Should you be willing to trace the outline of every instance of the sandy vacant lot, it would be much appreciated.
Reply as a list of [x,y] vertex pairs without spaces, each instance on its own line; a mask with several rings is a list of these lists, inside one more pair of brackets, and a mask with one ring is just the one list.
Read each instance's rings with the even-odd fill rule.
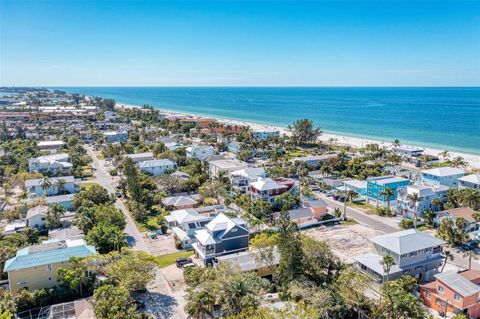
[[353,263],[356,256],[367,253],[372,251],[373,246],[368,239],[375,236],[382,235],[383,233],[359,224],[353,225],[346,225],[324,226],[317,228],[308,229],[303,233],[315,239],[325,241],[336,255],[343,261],[347,263]]

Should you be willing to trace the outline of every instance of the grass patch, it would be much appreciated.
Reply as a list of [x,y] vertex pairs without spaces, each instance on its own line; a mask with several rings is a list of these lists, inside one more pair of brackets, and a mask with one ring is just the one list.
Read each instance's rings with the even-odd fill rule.
[[174,253],[173,253],[160,256],[156,256],[155,259],[156,263],[159,268],[162,268],[175,264],[177,258],[185,258],[190,257],[194,254],[193,253],[192,251],[182,251]]
[[357,221],[356,221],[353,219],[346,219],[348,220],[344,220],[339,223],[342,225],[347,225],[345,226],[354,225],[358,224]]
[[417,230],[422,231],[427,231],[431,229],[431,227],[424,225],[417,227]]
[[296,151],[289,151],[288,154],[287,154],[290,159],[297,157],[301,157],[309,155],[308,154],[307,152],[299,150],[294,150]]
[[347,205],[348,206],[350,207],[359,209],[368,214],[376,214],[376,208],[373,206],[365,202],[348,202]]

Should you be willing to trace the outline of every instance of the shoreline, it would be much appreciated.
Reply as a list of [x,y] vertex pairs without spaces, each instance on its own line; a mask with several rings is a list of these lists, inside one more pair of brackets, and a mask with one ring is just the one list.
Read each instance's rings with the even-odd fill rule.
[[[155,107],[155,109],[163,113],[172,115],[195,116],[203,118],[214,118],[220,123],[228,125],[239,125],[248,126],[255,130],[269,129],[278,130],[282,134],[290,135],[290,133],[287,128],[279,125],[264,124],[250,121],[228,118],[224,118],[216,116],[209,116],[192,113],[188,113],[179,111],[173,111]],[[385,147],[391,147],[393,143],[374,139],[350,136],[333,133],[323,132],[319,138],[320,141],[327,142],[331,139],[336,139],[335,143],[338,145],[345,145],[360,148],[367,144],[375,143]],[[463,157],[466,162],[474,169],[480,169],[480,155],[456,151],[447,150],[452,158],[459,156]],[[425,154],[437,156],[445,150],[428,147],[419,146],[414,144],[401,144],[405,146],[413,146],[422,148]],[[121,103],[117,103],[116,107],[125,108],[140,108],[143,106]]]

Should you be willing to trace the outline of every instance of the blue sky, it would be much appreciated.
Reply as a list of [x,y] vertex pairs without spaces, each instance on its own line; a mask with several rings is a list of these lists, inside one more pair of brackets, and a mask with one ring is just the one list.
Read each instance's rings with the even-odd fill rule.
[[304,86],[480,86],[480,1],[309,1],[305,2],[269,1],[219,1],[215,2],[193,1],[164,1],[0,0],[0,85],[91,86]]

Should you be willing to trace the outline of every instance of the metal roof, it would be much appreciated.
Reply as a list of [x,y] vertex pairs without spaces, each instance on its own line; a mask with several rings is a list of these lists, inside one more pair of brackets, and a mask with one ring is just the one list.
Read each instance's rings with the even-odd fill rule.
[[453,290],[464,297],[470,296],[476,293],[480,292],[480,286],[473,283],[469,280],[461,275],[453,271],[449,271],[441,273],[435,275],[435,278],[440,281]]
[[401,231],[385,235],[379,236],[374,237],[370,239],[372,242],[393,252],[399,255],[421,250],[422,249],[429,248],[442,245],[446,242],[437,238],[431,236],[423,232],[413,229],[409,229],[407,230]]

